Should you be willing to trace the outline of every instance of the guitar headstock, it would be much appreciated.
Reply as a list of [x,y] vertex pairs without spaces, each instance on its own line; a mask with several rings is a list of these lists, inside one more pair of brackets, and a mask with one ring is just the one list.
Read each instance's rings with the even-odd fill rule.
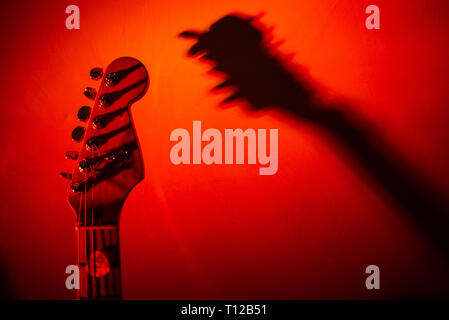
[[66,153],[66,158],[76,162],[73,174],[62,173],[61,176],[70,180],[68,188],[68,201],[77,215],[77,221],[80,226],[94,226],[118,224],[121,209],[129,193],[135,185],[143,179],[144,175],[142,159],[130,111],[131,104],[144,96],[149,85],[149,79],[147,71],[143,64],[134,58],[124,57],[114,60],[104,71],[100,68],[91,69],[90,75],[93,80],[101,80],[98,92],[93,88],[87,87],[84,94],[88,99],[93,100],[93,107],[83,106],[78,110],[78,119],[87,123],[86,127],[79,126],[72,131],[72,140],[80,142],[81,146],[80,151],[70,151]]

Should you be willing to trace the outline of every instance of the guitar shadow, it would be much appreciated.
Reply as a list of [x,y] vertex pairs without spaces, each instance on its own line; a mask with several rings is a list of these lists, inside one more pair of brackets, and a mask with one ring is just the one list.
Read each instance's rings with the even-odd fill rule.
[[310,125],[323,132],[345,151],[364,175],[368,175],[375,184],[400,210],[409,221],[421,232],[449,259],[449,212],[448,205],[442,195],[424,180],[384,143],[380,142],[380,136],[360,117],[350,112],[347,104],[342,101],[330,101],[318,96],[317,84],[312,83],[304,72],[300,72],[279,55],[269,43],[271,39],[270,31],[256,19],[239,14],[230,14],[218,20],[206,32],[184,31],[179,36],[183,38],[194,39],[195,43],[188,52],[190,57],[200,56],[204,62],[210,63],[213,72],[226,75],[224,82],[215,87],[214,91],[232,91],[231,95],[222,102],[226,104],[242,99],[247,102],[252,111],[273,108],[297,120]]

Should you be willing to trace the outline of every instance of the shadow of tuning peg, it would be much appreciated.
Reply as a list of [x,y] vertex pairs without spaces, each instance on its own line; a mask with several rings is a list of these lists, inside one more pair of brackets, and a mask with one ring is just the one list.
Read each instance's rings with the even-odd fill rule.
[[77,116],[80,121],[86,122],[89,118],[91,112],[91,108],[88,106],[82,106],[78,111]]
[[86,87],[84,91],[84,94],[88,99],[93,100],[95,99],[97,93],[95,89],[90,87]]
[[72,174],[64,172],[61,172],[59,175],[60,177],[65,179],[72,180]]
[[97,67],[90,70],[90,78],[93,80],[100,80],[102,78],[103,74],[103,69],[99,67]]
[[72,138],[74,141],[81,142],[82,138],[83,139],[85,131],[85,128],[80,126],[77,126],[72,132]]
[[77,160],[79,155],[79,152],[75,151],[67,151],[65,155],[65,158],[68,159],[73,160]]

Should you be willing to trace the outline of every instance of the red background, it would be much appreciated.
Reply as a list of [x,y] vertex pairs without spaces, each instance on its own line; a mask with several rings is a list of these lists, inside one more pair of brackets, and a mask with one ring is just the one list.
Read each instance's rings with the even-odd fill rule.
[[[80,148],[70,140],[71,129],[77,125],[76,110],[87,102],[81,93],[86,85],[99,86],[87,77],[92,66],[103,66],[120,56],[132,56],[145,63],[151,78],[150,89],[144,98],[133,106],[134,121],[143,153],[146,178],[131,193],[121,214],[121,248],[124,298],[172,299],[309,298],[383,298],[440,297],[449,295],[448,267],[437,253],[367,178],[354,170],[345,155],[313,129],[272,112],[258,117],[248,117],[241,108],[220,109],[217,105],[224,97],[208,93],[218,80],[206,74],[209,67],[185,56],[191,42],[177,38],[179,32],[192,28],[203,29],[227,13],[237,11],[252,14],[267,12],[261,22],[275,26],[274,39],[286,39],[280,51],[295,54],[294,62],[307,68],[316,81],[352,101],[355,107],[416,170],[448,196],[449,170],[447,87],[449,6],[447,1],[374,1],[381,11],[381,30],[368,31],[365,27],[365,9],[372,1],[276,1],[260,0],[154,1],[60,1],[7,2],[1,9],[0,95],[2,147],[0,151],[0,258],[3,289],[6,295],[21,298],[73,298],[74,294],[65,288],[65,266],[75,263],[75,217],[66,201],[66,182],[58,177],[59,171],[72,170],[72,164],[63,158],[66,150]],[[274,176],[259,176],[256,165],[175,166],[170,161],[170,132],[177,127],[191,130],[192,120],[201,120],[203,128],[279,128],[279,171]],[[365,287],[365,267],[371,264],[379,265],[381,272],[381,290],[368,291]],[[81,30],[66,30],[65,6],[77,3],[81,13]]]

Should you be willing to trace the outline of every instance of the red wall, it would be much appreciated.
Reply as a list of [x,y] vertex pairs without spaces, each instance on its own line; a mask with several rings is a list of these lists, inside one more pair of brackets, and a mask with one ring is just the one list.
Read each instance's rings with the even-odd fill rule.
[[[381,190],[352,165],[345,153],[312,128],[273,112],[251,118],[239,107],[221,109],[216,105],[225,97],[208,93],[219,81],[207,74],[208,66],[185,56],[191,42],[176,37],[179,32],[193,28],[203,29],[227,13],[237,11],[254,14],[266,11],[262,23],[275,26],[274,38],[287,40],[280,51],[295,54],[294,63],[305,67],[315,81],[346,98],[417,171],[448,196],[449,184],[449,158],[447,122],[449,118],[447,80],[449,72],[447,31],[449,14],[448,1],[330,1],[276,1],[260,0],[154,1],[87,1],[7,2],[1,9],[0,95],[2,147],[0,151],[0,266],[3,272],[2,287],[20,298],[73,298],[73,293],[65,289],[65,266],[75,263],[74,215],[66,202],[66,182],[58,177],[59,171],[72,170],[72,164],[63,158],[65,150],[80,148],[70,140],[71,129],[77,125],[76,110],[87,102],[82,93],[85,86],[98,84],[89,79],[88,72],[94,66],[105,66],[119,56],[133,56],[145,63],[151,78],[150,91],[133,106],[134,119],[145,162],[145,180],[136,187],[127,200],[121,218],[121,248],[124,298],[166,299],[225,298],[379,298],[440,297],[449,294],[447,265],[429,243],[385,197]],[[274,176],[259,176],[257,165],[175,166],[170,161],[170,132],[177,127],[191,129],[193,120],[201,120],[204,128],[279,128],[279,170]],[[381,272],[381,291],[368,291],[365,287],[365,267],[371,264],[379,265]],[[380,6],[381,30],[368,31],[365,27],[365,7],[372,2]],[[77,3],[81,13],[81,30],[65,29],[65,6]]]

